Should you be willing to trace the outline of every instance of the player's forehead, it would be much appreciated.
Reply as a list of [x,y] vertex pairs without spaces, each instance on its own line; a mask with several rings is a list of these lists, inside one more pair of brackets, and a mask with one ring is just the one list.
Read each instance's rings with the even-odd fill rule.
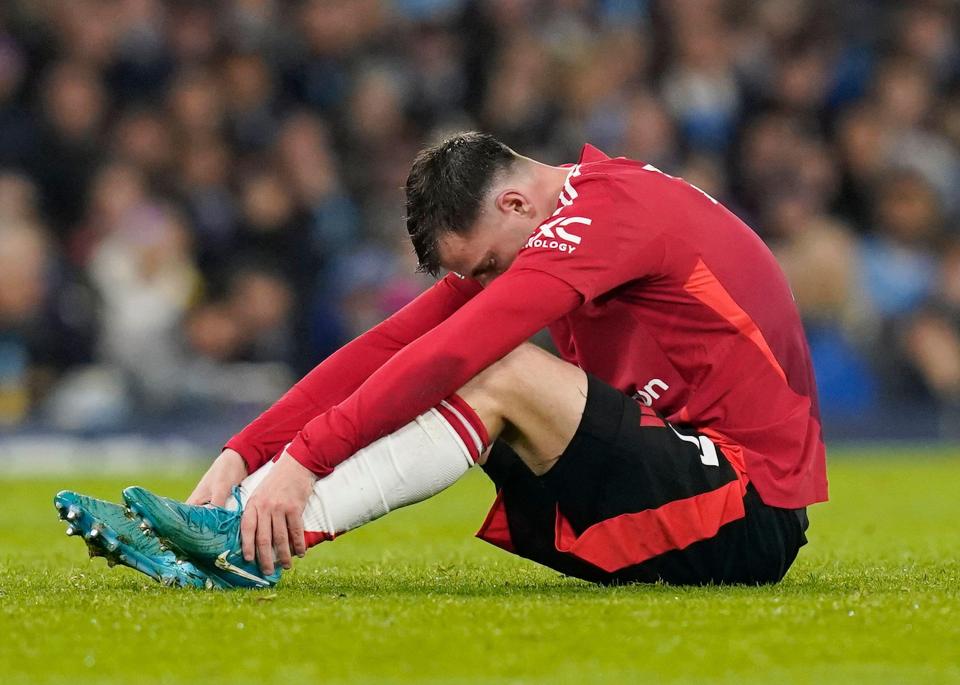
[[481,231],[472,230],[465,234],[448,231],[442,234],[438,240],[438,254],[440,263],[445,269],[466,275],[473,266],[483,255],[487,248]]

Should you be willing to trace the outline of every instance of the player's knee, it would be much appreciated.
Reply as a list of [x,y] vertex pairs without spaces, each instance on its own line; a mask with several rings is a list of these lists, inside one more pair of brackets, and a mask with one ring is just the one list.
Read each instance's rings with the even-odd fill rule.
[[471,381],[468,387],[475,392],[480,392],[492,398],[501,402],[522,391],[525,376],[531,373],[536,373],[534,367],[537,361],[542,358],[545,353],[534,345],[530,343],[524,343],[490,366]]
[[514,386],[529,375],[538,373],[545,362],[555,358],[544,350],[531,343],[523,343],[497,362],[498,374],[502,380]]

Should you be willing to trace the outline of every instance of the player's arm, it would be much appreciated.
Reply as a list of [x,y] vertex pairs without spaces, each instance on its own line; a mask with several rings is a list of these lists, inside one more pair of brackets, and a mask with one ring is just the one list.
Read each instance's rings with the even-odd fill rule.
[[313,369],[274,404],[229,441],[226,446],[241,454],[251,472],[278,453],[310,419],[342,401],[358,388],[362,382],[400,350],[448,317],[481,289],[476,281],[461,279],[451,274],[423,293],[408,305],[378,325],[338,350]]
[[375,371],[400,350],[448,317],[481,290],[479,283],[450,274],[420,295],[415,300],[380,324],[338,350],[313,369],[268,409],[227,442],[224,450],[199,483],[187,501],[191,503],[213,502],[220,505],[233,486],[276,454],[314,417],[347,398]]
[[394,355],[344,400],[308,422],[289,446],[288,453],[319,477],[329,474],[336,465],[366,445],[404,425],[457,391],[476,375],[525,341],[533,334],[580,305],[583,299],[571,285],[545,272],[529,269],[511,269],[491,283],[488,288],[441,323]]

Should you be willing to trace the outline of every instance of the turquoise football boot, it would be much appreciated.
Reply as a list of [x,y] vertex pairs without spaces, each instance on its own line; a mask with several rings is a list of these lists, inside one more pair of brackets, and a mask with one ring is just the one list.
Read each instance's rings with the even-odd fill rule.
[[229,510],[221,507],[190,505],[169,498],[158,496],[139,486],[132,486],[123,490],[123,498],[132,513],[142,520],[145,534],[153,534],[180,558],[191,562],[217,581],[221,587],[245,587],[262,588],[271,587],[279,581],[281,574],[279,566],[271,575],[264,575],[256,563],[243,560],[240,532],[240,523],[243,511],[239,487],[234,487],[233,494],[237,504],[236,510]]
[[173,552],[165,549],[157,539],[144,536],[139,526],[140,522],[126,512],[125,508],[118,504],[90,497],[64,489],[53,498],[61,519],[68,522],[67,535],[81,538],[85,541],[90,557],[105,557],[109,566],[123,565],[143,573],[166,586],[207,588],[220,586],[219,582],[201,571],[187,561],[178,560]]

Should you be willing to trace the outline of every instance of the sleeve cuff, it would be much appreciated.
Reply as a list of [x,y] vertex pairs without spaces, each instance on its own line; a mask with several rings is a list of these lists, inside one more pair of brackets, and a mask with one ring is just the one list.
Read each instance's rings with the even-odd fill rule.
[[317,463],[318,461],[311,452],[305,441],[299,433],[290,444],[286,448],[286,452],[300,464],[315,474],[318,478],[322,478],[332,473],[333,469],[325,465]]
[[259,455],[242,440],[238,436],[234,436],[224,445],[224,449],[231,449],[237,452],[242,458],[246,464],[248,475],[260,468],[266,462]]

